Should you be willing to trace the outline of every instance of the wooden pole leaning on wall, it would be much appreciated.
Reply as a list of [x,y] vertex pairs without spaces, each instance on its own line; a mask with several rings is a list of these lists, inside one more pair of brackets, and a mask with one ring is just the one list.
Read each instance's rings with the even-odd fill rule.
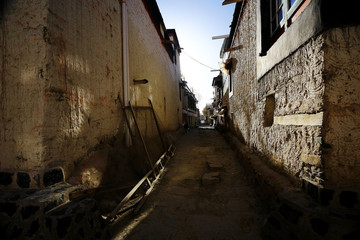
[[130,122],[127,116],[126,109],[120,97],[119,100],[121,107],[123,111],[124,116],[129,130],[130,136],[132,137],[134,136],[132,132]]
[[142,142],[142,144],[144,148],[149,165],[150,163],[151,168],[153,168],[153,164],[152,164],[150,156],[148,150],[146,146],[146,144],[141,133],[139,126],[137,122],[133,108],[130,101],[129,100],[129,105],[134,121],[136,127]]
[[155,111],[153,107],[152,101],[149,99],[148,98],[150,105],[155,121],[156,125],[159,135],[161,142],[165,152],[167,151],[167,148],[162,135],[158,120],[157,119]]

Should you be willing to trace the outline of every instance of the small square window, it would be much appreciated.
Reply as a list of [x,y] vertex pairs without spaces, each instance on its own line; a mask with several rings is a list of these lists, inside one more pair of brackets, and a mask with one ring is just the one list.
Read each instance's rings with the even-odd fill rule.
[[270,127],[272,126],[274,121],[275,103],[275,94],[273,94],[266,97],[265,108],[264,117],[264,121],[263,126],[266,127]]

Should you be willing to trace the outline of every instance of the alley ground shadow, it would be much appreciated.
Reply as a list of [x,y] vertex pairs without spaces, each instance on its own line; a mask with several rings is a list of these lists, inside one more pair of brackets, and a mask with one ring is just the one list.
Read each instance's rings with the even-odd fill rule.
[[177,144],[177,152],[167,165],[165,173],[137,215],[129,215],[120,219],[110,230],[111,239],[260,239],[260,231],[264,218],[261,204],[252,187],[247,181],[242,167],[237,159],[236,155],[220,133],[211,127],[192,129],[181,137]]

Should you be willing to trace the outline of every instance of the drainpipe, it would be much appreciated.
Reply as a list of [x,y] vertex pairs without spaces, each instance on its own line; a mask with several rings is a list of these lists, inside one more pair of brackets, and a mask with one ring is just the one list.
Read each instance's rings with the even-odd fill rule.
[[[121,1],[122,17],[122,58],[123,86],[123,99],[124,105],[125,107],[129,106],[130,97],[129,76],[129,59],[128,38],[128,18],[126,0],[118,0]],[[126,138],[126,146],[131,146],[131,138],[130,133],[128,128],[127,127],[125,132]]]
[[126,0],[121,0],[122,6],[122,53],[123,73],[123,97],[124,105],[127,106],[129,105],[129,99],[130,101],[129,94],[130,96],[129,83],[129,59],[128,38],[128,20],[127,11]]

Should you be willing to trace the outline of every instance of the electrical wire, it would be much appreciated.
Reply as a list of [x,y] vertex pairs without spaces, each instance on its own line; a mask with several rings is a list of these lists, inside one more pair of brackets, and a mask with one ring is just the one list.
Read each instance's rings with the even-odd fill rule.
[[212,70],[218,70],[216,69],[211,67],[201,62],[188,54],[183,50],[180,52],[183,53],[196,62]]

